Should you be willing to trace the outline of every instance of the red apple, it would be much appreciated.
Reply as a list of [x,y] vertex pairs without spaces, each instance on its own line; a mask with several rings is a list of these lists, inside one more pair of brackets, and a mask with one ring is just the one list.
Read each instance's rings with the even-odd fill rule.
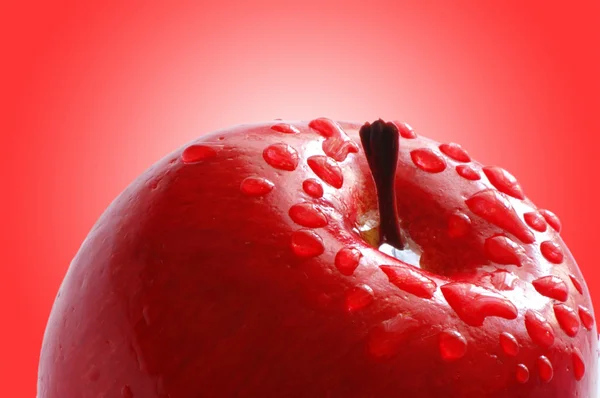
[[440,144],[419,136],[406,124],[378,122],[362,125],[317,118],[309,123],[275,122],[234,127],[205,136],[158,162],[118,197],[94,227],[72,263],[55,302],[44,339],[39,371],[38,398],[195,398],[199,397],[458,398],[548,398],[591,397],[596,393],[597,341],[589,292],[573,257],[559,235],[561,224],[556,215],[531,203],[515,178],[501,167],[481,166],[459,144]]

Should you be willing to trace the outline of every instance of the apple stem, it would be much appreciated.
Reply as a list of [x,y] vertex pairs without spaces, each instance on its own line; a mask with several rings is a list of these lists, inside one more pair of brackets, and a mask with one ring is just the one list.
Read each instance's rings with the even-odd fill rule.
[[380,245],[386,243],[401,251],[404,247],[404,240],[401,235],[396,204],[395,179],[398,159],[399,139],[399,133],[397,127],[392,123],[380,119],[372,123],[367,122],[361,128],[359,133],[368,163],[376,186],[380,217]]

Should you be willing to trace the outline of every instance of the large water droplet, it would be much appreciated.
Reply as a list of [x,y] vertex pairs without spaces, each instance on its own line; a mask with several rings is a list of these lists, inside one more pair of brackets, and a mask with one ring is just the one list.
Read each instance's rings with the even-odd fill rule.
[[527,224],[533,229],[539,232],[545,232],[547,228],[546,222],[544,218],[541,214],[536,211],[532,211],[524,214],[524,219]]
[[319,134],[324,137],[327,138],[339,135],[343,133],[340,126],[336,123],[330,119],[326,118],[318,118],[309,122],[309,127],[315,130]]
[[380,360],[392,358],[400,352],[406,343],[419,328],[420,324],[413,317],[401,314],[394,318],[385,321],[370,331],[367,342],[367,351],[371,357]]
[[524,199],[525,197],[520,185],[514,176],[502,168],[497,166],[487,166],[482,169],[492,185],[501,192],[518,199]]
[[413,267],[408,265],[398,265],[394,266],[390,265],[383,265],[379,267],[387,276],[390,282],[401,290],[419,297],[428,299],[432,297],[437,287],[436,283],[432,280]]
[[446,162],[440,155],[436,153],[432,150],[428,148],[422,148],[411,151],[410,155],[413,162],[418,168],[424,171],[431,173],[438,173],[443,171],[446,167]]
[[470,230],[471,226],[471,220],[467,215],[460,211],[456,211],[456,212],[450,215],[448,219],[448,236],[452,238],[458,238],[466,236]]
[[466,200],[466,204],[472,212],[489,222],[501,228],[514,235],[520,240],[525,243],[533,243],[535,239],[533,234],[525,224],[519,218],[510,204],[498,191],[489,189],[474,194]]
[[523,248],[506,236],[498,235],[486,239],[484,246],[484,250],[488,259],[493,262],[504,265],[513,264],[518,266],[522,266],[523,262],[527,261],[527,256]]
[[335,258],[335,266],[343,275],[350,276],[354,273],[355,269],[358,267],[362,254],[357,248],[348,246],[339,250]]
[[187,164],[200,162],[201,161],[216,157],[217,153],[216,149],[214,147],[205,145],[191,145],[184,150],[181,156],[183,162]]
[[240,189],[243,194],[254,197],[259,196],[263,196],[271,192],[274,188],[274,184],[270,181],[264,178],[260,177],[246,177],[240,185]]
[[325,154],[330,157],[339,162],[344,161],[350,153],[358,153],[358,148],[357,144],[344,134],[344,136],[331,137],[325,140],[322,145],[322,148]]
[[515,376],[518,382],[522,384],[527,383],[528,379],[529,381],[530,374],[529,370],[526,365],[522,364],[518,364],[516,370]]
[[458,331],[454,330],[445,330],[440,333],[439,338],[439,344],[440,354],[443,360],[449,361],[453,361],[462,358],[466,354],[467,348],[467,341]]
[[279,123],[272,126],[271,127],[272,130],[283,133],[290,134],[296,134],[300,132],[300,130],[296,127],[290,124],[284,123]]
[[481,178],[480,174],[478,172],[473,166],[469,165],[457,165],[456,168],[457,173],[462,177],[468,180],[473,181],[480,180]]
[[563,302],[567,300],[568,296],[568,288],[564,282],[559,277],[552,275],[539,278],[533,281],[532,284],[537,291],[541,294],[549,298],[555,299]]
[[415,139],[417,136],[413,129],[409,124],[403,122],[397,121],[392,122],[395,124],[398,129],[400,136],[406,139]]
[[446,143],[439,146],[441,152],[452,159],[456,161],[463,162],[470,162],[471,159],[467,151],[462,148],[459,144],[453,143]]
[[581,322],[581,323],[587,330],[591,330],[593,326],[594,322],[594,319],[592,314],[590,310],[583,306],[579,305],[578,307],[578,311]]
[[296,169],[299,161],[299,156],[296,150],[287,144],[281,143],[276,143],[264,149],[263,154],[264,160],[271,166],[277,169],[292,171]]
[[324,191],[322,185],[315,179],[310,179],[303,181],[303,190],[310,196],[314,198],[321,198],[323,195]]
[[299,230],[294,232],[293,231],[291,242],[292,249],[295,254],[300,257],[306,258],[318,256],[324,252],[324,246],[321,237],[313,231],[307,230]]
[[567,335],[571,337],[575,337],[578,332],[580,327],[580,323],[576,313],[573,309],[569,307],[564,304],[554,304],[554,310],[555,316],[561,328]]
[[540,209],[539,211],[545,219],[548,224],[557,232],[560,232],[562,227],[560,220],[556,214],[549,210],[545,209]]
[[347,311],[352,312],[360,310],[365,308],[373,302],[374,297],[374,293],[372,288],[366,284],[362,284],[350,290],[346,294],[346,298],[345,302]]
[[131,389],[128,385],[124,385],[121,390],[121,394],[122,398],[132,398],[134,397]]
[[574,275],[570,274],[569,273],[569,277],[573,285],[577,291],[581,294],[583,294],[583,288],[579,280]]
[[582,380],[585,375],[586,366],[582,355],[578,348],[574,348],[572,354],[572,360],[575,379],[578,381]]
[[556,243],[552,241],[543,241],[540,246],[540,250],[544,257],[550,262],[556,264],[560,264],[563,260],[564,256],[561,247]]
[[289,215],[292,220],[296,223],[302,226],[312,228],[316,228],[325,227],[328,223],[327,217],[325,215],[316,205],[309,203],[300,203],[292,206],[289,210]]
[[513,357],[517,355],[519,351],[519,346],[518,342],[515,337],[511,334],[507,332],[500,333],[500,345],[504,353],[509,356]]
[[525,317],[525,325],[529,335],[533,342],[544,348],[548,348],[553,345],[555,337],[554,332],[551,326],[541,314],[533,310],[527,310]]
[[538,358],[537,362],[538,368],[538,373],[540,378],[543,382],[547,383],[551,381],[553,377],[553,367],[550,361],[547,357],[542,355]]
[[448,303],[462,320],[470,326],[481,326],[486,318],[493,316],[511,320],[516,318],[518,313],[517,309],[513,303],[505,297],[481,287],[469,283],[457,282],[453,282],[441,286],[441,290]]
[[335,188],[341,188],[343,185],[343,174],[338,164],[332,159],[326,156],[319,155],[315,155],[308,158],[307,162],[309,166],[318,177],[326,183]]

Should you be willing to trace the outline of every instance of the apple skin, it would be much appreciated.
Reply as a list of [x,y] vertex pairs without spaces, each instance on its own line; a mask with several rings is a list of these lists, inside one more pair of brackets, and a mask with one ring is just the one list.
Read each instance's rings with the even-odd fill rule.
[[[553,226],[538,217],[538,225],[546,224],[545,232],[510,228],[524,239],[533,235],[534,243],[527,243],[472,211],[466,200],[482,190],[494,188],[477,162],[458,162],[440,152],[439,144],[423,137],[401,138],[395,186],[401,227],[411,249],[420,252],[420,270],[379,251],[361,227],[378,219],[376,190],[358,135],[361,124],[320,119],[310,122],[273,122],[238,126],[209,134],[165,157],[132,183],[107,209],[84,242],[73,261],[58,294],[45,333],[39,369],[38,398],[97,398],[280,397],[433,398],[508,397],[546,398],[593,397],[597,388],[597,337],[594,326],[589,329],[570,319],[572,338],[558,322],[554,305],[562,303],[576,312],[581,305],[593,313],[590,295],[576,263]],[[522,265],[493,263],[485,249],[486,238],[501,234],[520,246]],[[344,180],[340,188],[326,184],[307,163],[308,157],[337,155]],[[561,279],[569,292],[565,302],[540,294],[532,282],[552,274]],[[446,165],[442,172],[428,172],[416,167],[411,151],[429,147]],[[394,284],[381,265],[397,266],[417,279],[412,291],[405,279],[404,290]],[[341,272],[335,256],[346,247],[360,250],[357,268]],[[527,199],[522,200],[494,191],[510,204],[519,218],[537,208]],[[296,221],[320,226],[325,215],[326,225],[313,228],[299,225],[289,216],[291,207],[300,203],[313,203],[319,211],[296,215]],[[543,241],[553,241],[564,256],[557,265],[541,253]],[[268,164],[264,149],[279,143],[290,146],[298,155],[293,171],[294,157],[274,151]],[[474,181],[460,176],[455,168],[468,163],[482,178]],[[323,187],[323,197],[315,198],[303,189],[306,179]],[[573,350],[579,351],[586,373],[574,368]],[[447,225],[457,211],[471,223]],[[427,288],[418,280],[434,282],[432,297],[427,298]],[[528,311],[537,311],[548,323],[533,319]],[[486,289],[483,297],[463,286]],[[558,298],[561,289],[541,289]],[[500,334],[510,332],[517,344],[510,342]],[[551,380],[544,363],[552,365]],[[405,125],[398,124],[403,133],[411,132]],[[453,309],[446,298],[459,302]]]

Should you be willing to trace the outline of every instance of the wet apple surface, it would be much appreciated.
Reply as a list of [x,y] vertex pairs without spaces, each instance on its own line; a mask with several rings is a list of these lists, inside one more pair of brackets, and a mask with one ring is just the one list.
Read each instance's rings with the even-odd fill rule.
[[485,166],[471,159],[466,149],[455,143],[437,143],[416,133],[406,123],[377,121],[365,124],[320,119],[307,122],[278,121],[232,127],[205,136],[164,158],[136,180],[110,206],[91,231],[71,265],[55,303],[45,335],[39,371],[38,398],[139,397],[150,398],[223,397],[404,397],[561,398],[594,396],[597,386],[597,338],[590,295],[576,263],[560,236],[561,222],[553,212],[536,207],[513,175],[499,166]]

